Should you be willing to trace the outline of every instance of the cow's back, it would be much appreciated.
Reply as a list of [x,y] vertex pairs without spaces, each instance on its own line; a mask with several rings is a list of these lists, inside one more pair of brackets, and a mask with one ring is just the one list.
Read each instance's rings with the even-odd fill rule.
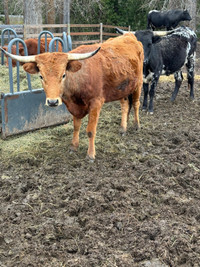
[[[44,53],[45,51],[45,38],[41,38],[40,47],[40,53]],[[58,52],[62,52],[62,46],[60,42],[58,42]],[[49,51],[49,45],[52,39],[51,38],[47,38],[47,47],[48,49],[47,50]],[[55,48],[56,46],[56,44],[54,43]]]
[[[167,12],[165,11],[161,11],[153,10],[148,13],[148,23],[150,27],[150,25],[152,26],[160,28],[160,27],[165,26],[166,22]],[[149,26],[148,28],[150,28]]]
[[100,64],[104,69],[107,68],[111,72],[123,72],[123,70],[127,72],[129,70],[126,68],[130,68],[130,72],[136,71],[140,66],[143,61],[144,56],[143,53],[143,47],[141,43],[137,39],[133,33],[127,33],[123,35],[116,38],[111,38],[106,41],[100,45],[99,44],[89,45],[84,45],[80,46],[72,51],[72,53],[85,53],[93,51],[101,46],[100,50],[95,56],[95,57],[90,59],[90,61],[99,61],[102,63]]
[[167,69],[166,74],[171,74],[178,70],[182,68],[186,61],[187,63],[187,58],[194,54],[196,49],[197,39],[195,32],[186,27],[182,26],[177,29],[171,34],[167,36],[162,38],[160,42],[157,44],[155,44],[155,50],[159,50],[157,49],[157,45],[161,51],[162,55],[163,63],[166,67]]
[[[27,47],[28,53],[28,55],[37,55],[38,53],[38,38],[31,38],[26,40],[25,41]],[[49,45],[52,39],[51,38],[47,38],[46,40],[47,44],[47,51],[45,51],[45,38],[41,38],[40,41],[40,53],[43,53],[49,51]],[[62,52],[62,46],[59,41],[58,50],[60,52]]]
[[[127,34],[114,38],[109,39],[100,45],[98,44],[90,45],[86,45],[80,46],[72,51],[72,53],[85,53],[93,51],[101,46],[100,50],[95,56],[85,60],[82,63],[82,73],[87,73],[91,85],[91,79],[95,81],[94,87],[102,87],[104,92],[105,98],[105,102],[113,101],[124,97],[123,95],[127,96],[127,92],[131,92],[132,88],[140,88],[143,81],[143,63],[144,57],[142,44],[136,39],[135,35],[131,33],[127,33]],[[94,77],[92,79],[89,73]]]
[[[106,42],[104,43],[102,52],[105,56],[108,73],[110,73],[111,77],[114,77],[114,79],[117,79],[124,76],[124,79],[127,75],[131,80],[130,76],[137,77],[139,77],[142,71],[141,70],[143,67],[144,54],[143,53],[143,47],[142,45],[132,33],[128,33],[118,38],[110,39]],[[108,60],[111,59],[110,61]]]

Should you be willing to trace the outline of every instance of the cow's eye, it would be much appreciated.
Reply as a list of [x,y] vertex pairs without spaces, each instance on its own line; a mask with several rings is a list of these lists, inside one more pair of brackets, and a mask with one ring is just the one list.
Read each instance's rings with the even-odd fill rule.
[[43,80],[43,79],[42,75],[39,75],[40,79]]
[[66,76],[66,74],[63,74],[62,78],[64,79]]

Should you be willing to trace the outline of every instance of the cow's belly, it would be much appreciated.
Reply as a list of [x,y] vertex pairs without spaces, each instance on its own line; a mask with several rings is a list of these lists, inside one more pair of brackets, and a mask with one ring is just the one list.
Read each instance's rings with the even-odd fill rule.
[[174,65],[174,61],[171,65],[170,64],[167,68],[164,64],[162,71],[162,73],[160,74],[164,75],[168,75],[166,76],[173,74],[178,71],[183,67],[185,62],[183,61],[184,62],[179,62],[175,64]]
[[130,81],[127,79],[115,86],[106,86],[104,89],[104,96],[105,102],[109,102],[119,100],[126,97],[132,93],[133,93],[134,90],[139,87],[136,81]]

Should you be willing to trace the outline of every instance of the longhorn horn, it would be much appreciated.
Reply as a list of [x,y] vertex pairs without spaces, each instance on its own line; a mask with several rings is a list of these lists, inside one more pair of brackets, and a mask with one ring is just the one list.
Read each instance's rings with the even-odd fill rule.
[[[32,55],[34,56],[22,56],[14,55],[10,53],[9,53],[6,51],[1,47],[0,48],[7,56],[8,56],[13,59],[23,63],[34,62],[36,62],[36,58],[35,57],[37,56]],[[100,47],[94,51],[87,53],[82,54],[70,53],[66,53],[68,54],[68,58],[69,62],[71,60],[79,60],[86,59],[93,56],[94,55],[99,51],[101,47]]]
[[35,57],[36,56],[24,56],[14,55],[8,52],[1,47],[0,48],[8,57],[9,57],[20,62],[25,63],[32,62],[36,62]]
[[172,33],[174,31],[172,30],[170,31],[153,31],[153,35],[156,36],[165,36]]
[[82,53],[84,54],[78,53],[67,53],[68,55],[68,59],[69,61],[74,60],[81,60],[86,59],[93,56],[94,55],[99,51],[101,47],[100,47],[94,51],[87,53]]
[[115,28],[117,32],[121,34],[130,33],[130,32],[134,34],[135,34],[135,31],[127,31],[120,29],[116,27],[117,28]]
[[117,28],[115,28],[118,33],[123,34],[128,33],[128,31],[125,31],[116,27]]

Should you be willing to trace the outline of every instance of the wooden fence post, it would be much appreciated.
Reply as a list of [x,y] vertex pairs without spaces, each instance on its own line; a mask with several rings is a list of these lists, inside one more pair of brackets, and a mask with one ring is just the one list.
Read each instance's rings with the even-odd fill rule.
[[103,41],[103,23],[100,23],[100,43],[104,42]]
[[27,31],[25,23],[23,26],[23,36],[24,40],[27,39]]

